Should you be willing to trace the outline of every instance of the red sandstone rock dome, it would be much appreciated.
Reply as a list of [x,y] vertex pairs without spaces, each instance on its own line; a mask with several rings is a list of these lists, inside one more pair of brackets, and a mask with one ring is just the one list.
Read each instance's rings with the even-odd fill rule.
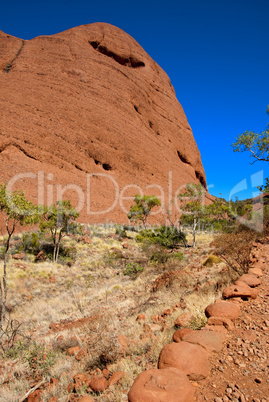
[[199,182],[206,188],[206,179],[199,152],[185,114],[177,99],[169,78],[134,39],[117,27],[102,22],[80,26],[52,36],[41,36],[28,41],[16,38],[0,31],[0,153],[1,181],[11,181],[10,189],[22,188],[28,197],[38,203],[49,204],[62,196],[71,200],[86,221],[105,221],[109,220],[126,221],[126,211],[133,195],[142,191],[146,194],[156,194],[167,206],[181,185],[191,182]]

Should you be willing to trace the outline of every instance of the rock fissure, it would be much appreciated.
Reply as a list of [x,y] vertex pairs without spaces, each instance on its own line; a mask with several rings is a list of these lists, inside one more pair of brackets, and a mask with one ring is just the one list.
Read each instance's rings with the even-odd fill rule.
[[33,159],[37,161],[38,161],[38,159],[31,155],[27,152],[19,145],[15,143],[11,142],[10,143],[3,145],[0,149],[0,153],[1,153],[7,149],[8,148],[12,146],[16,148],[22,152],[23,154],[29,158]]
[[124,66],[135,68],[144,67],[145,65],[144,61],[139,60],[136,58],[131,56],[129,57],[124,57],[119,55],[114,52],[109,50],[106,46],[100,44],[100,42],[96,41],[89,41],[89,44],[96,50],[102,54],[108,57],[112,58],[118,63]]
[[23,39],[22,42],[21,46],[17,52],[15,56],[7,65],[3,70],[5,73],[9,73],[9,72],[11,69],[14,63],[19,56],[24,46],[25,42]]

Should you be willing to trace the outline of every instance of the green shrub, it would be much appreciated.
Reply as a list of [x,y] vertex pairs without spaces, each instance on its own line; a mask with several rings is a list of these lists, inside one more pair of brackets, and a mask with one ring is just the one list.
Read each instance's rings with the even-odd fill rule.
[[199,330],[205,326],[207,322],[207,319],[203,311],[197,311],[196,314],[193,315],[190,321],[189,328],[195,330]]
[[186,237],[184,233],[172,226],[164,226],[164,225],[159,228],[153,229],[155,230],[147,229],[141,230],[139,234],[136,238],[137,241],[140,242],[146,241],[152,243],[159,244],[167,248],[175,248],[180,243],[186,241]]
[[32,371],[36,373],[36,372],[44,374],[48,374],[49,372],[50,367],[52,367],[55,363],[56,355],[54,351],[50,351],[46,349],[43,345],[33,342],[32,344],[31,342],[29,349],[25,351],[23,357],[28,363]]
[[132,279],[136,279],[138,275],[142,273],[144,271],[144,267],[141,266],[137,263],[128,263],[126,266],[126,267],[123,272],[123,275],[126,275],[132,278]]
[[22,250],[31,254],[37,254],[40,250],[40,237],[44,237],[39,233],[24,233],[22,236]]
[[175,252],[177,253],[173,253],[171,256],[171,258],[175,259],[179,261],[181,261],[185,259],[185,257],[183,253],[181,252]]
[[151,263],[152,262],[164,264],[165,263],[168,261],[169,257],[168,253],[162,248],[162,249],[157,250],[153,252],[150,258]]
[[119,240],[127,237],[127,234],[125,226],[117,225],[115,231],[116,234],[119,235]]

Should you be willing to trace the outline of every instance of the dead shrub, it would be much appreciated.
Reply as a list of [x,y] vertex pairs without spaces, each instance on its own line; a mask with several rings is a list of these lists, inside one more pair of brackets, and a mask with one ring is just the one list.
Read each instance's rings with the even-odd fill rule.
[[215,248],[215,254],[223,259],[227,264],[230,268],[240,275],[243,273],[247,273],[251,263],[251,253],[253,241],[256,239],[257,235],[254,231],[245,229],[245,230],[238,231],[233,233],[228,233],[222,234],[217,237],[212,244]]
[[97,368],[101,369],[105,368],[107,364],[111,364],[116,362],[121,356],[121,348],[119,343],[114,333],[104,335],[97,343],[95,343],[89,350],[89,356],[86,361],[85,368],[86,372]]
[[67,337],[58,337],[58,338],[53,340],[52,345],[53,350],[56,352],[64,352],[70,348],[78,345],[78,341],[75,336],[71,336],[71,335]]

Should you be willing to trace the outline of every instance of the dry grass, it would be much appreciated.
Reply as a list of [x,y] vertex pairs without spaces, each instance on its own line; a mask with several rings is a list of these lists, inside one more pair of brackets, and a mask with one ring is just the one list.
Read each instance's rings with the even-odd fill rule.
[[[95,398],[99,401],[122,401],[122,390],[129,388],[137,374],[149,367],[156,367],[159,354],[164,345],[171,342],[174,329],[174,320],[184,312],[190,312],[196,319],[196,326],[202,319],[204,308],[219,296],[215,284],[223,279],[223,264],[203,267],[203,262],[211,251],[209,245],[212,240],[212,234],[197,234],[197,249],[179,249],[185,256],[184,261],[172,257],[164,264],[151,263],[148,255],[134,239],[128,239],[128,249],[123,248],[123,242],[115,236],[115,228],[90,227],[91,244],[78,243],[72,238],[65,238],[66,246],[76,248],[76,260],[71,266],[46,262],[34,263],[32,258],[27,258],[23,263],[25,267],[21,268],[10,258],[8,266],[8,302],[12,309],[11,314],[12,318],[24,323],[25,332],[36,342],[42,342],[47,349],[55,350],[56,360],[49,370],[50,376],[59,379],[60,383],[54,393],[62,402],[67,396],[66,389],[74,374],[85,371],[108,366],[111,373],[118,371],[125,371],[126,375],[120,386],[115,386],[106,393]],[[9,383],[0,385],[0,394],[4,396],[2,401],[14,401],[29,388],[29,383],[21,376],[13,378]],[[164,310],[173,306],[183,300],[186,308],[176,310],[166,318],[166,326],[159,325],[151,334],[145,331],[145,325],[151,326],[153,316],[161,315]],[[162,272],[180,270],[183,274],[169,285],[152,294],[152,283]],[[66,328],[54,333],[49,329],[50,323],[58,323],[62,320],[72,321],[97,315],[96,320],[76,328]],[[127,262],[138,262],[143,265],[144,271],[135,280],[122,274]],[[79,362],[73,357],[67,356],[66,350],[77,343],[88,350],[87,358]],[[122,353],[118,340],[120,334],[127,336],[131,342],[126,350]],[[147,317],[143,323],[136,322],[136,317],[143,313]],[[46,392],[42,398],[47,401],[53,392]],[[211,287],[206,285],[208,281],[212,281]],[[194,289],[200,284],[200,292]],[[57,339],[60,334],[63,338]]]

